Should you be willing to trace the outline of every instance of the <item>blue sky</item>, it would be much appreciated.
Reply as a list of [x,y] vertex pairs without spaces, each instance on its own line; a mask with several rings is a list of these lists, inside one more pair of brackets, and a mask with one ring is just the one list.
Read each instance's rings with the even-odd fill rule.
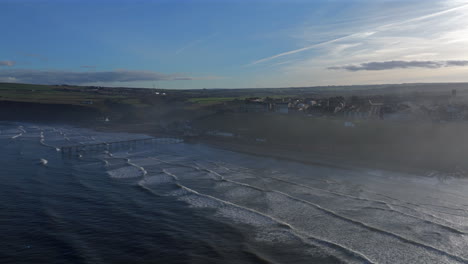
[[421,1],[373,0],[299,1],[234,0],[164,1],[116,1],[0,0],[0,82],[16,82],[141,87],[188,88],[286,87],[299,86],[417,82],[433,82],[468,81],[468,0]]

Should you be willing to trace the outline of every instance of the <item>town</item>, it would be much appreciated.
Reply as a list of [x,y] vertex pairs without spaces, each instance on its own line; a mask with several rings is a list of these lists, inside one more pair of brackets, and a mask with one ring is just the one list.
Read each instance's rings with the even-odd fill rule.
[[[322,117],[341,118],[349,120],[378,120],[401,121],[429,121],[438,122],[459,121],[468,120],[467,112],[468,104],[463,98],[457,97],[457,90],[455,89],[443,96],[424,96],[417,94],[402,96],[391,95],[383,96],[351,96],[346,98],[342,96],[326,97],[311,97],[303,98],[299,97],[291,98],[274,99],[269,97],[261,98],[258,97],[248,98],[242,101],[237,100],[230,103],[230,107],[238,105],[238,111],[248,113],[272,113],[296,115],[301,114],[311,117]],[[229,108],[228,104],[224,105]]]

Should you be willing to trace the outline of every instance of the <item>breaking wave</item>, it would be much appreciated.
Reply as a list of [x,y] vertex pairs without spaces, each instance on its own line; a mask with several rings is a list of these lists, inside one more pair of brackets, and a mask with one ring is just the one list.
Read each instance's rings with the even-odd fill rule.
[[[166,196],[182,202],[195,210],[206,210],[206,215],[220,221],[253,227],[255,232],[247,236],[260,243],[285,244],[299,242],[305,250],[317,247],[321,252],[349,263],[468,263],[468,207],[466,199],[467,184],[461,179],[440,180],[440,176],[423,177],[407,175],[403,176],[392,172],[358,170],[354,171],[297,164],[289,162],[249,156],[198,146],[181,144],[177,146],[166,145],[155,148],[133,148],[83,154],[79,162],[84,163],[94,158],[94,165],[104,169],[109,177],[127,184],[131,183],[157,196]],[[113,140],[112,136],[88,135],[84,132],[61,129],[53,132],[40,133],[41,144],[56,143],[56,136],[63,142],[86,143]]]

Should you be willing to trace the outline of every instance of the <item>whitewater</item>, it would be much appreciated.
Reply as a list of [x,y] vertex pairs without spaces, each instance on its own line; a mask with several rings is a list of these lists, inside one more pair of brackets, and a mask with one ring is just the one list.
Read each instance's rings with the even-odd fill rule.
[[105,133],[82,128],[10,122],[0,124],[0,151],[1,155],[0,190],[0,231],[6,236],[0,244],[0,262],[5,263],[26,263],[49,262],[69,263],[150,262],[175,263],[468,263],[468,180],[432,171],[422,175],[362,168],[340,169],[243,154],[219,149],[202,144],[184,143],[163,144],[164,140],[154,139],[151,144],[139,144],[97,151],[84,152],[70,157],[61,153],[60,147],[65,146],[147,138],[147,135],[124,133]]

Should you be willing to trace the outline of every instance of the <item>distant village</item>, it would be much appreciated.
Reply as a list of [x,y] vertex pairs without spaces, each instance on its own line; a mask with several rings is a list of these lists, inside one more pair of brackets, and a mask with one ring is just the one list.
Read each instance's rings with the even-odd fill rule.
[[[320,117],[344,119],[348,121],[357,120],[415,121],[447,122],[468,121],[468,90],[447,89],[438,91],[416,92],[377,94],[368,94],[356,92],[357,95],[343,93],[345,96],[336,93],[334,94],[318,93],[314,95],[310,93],[291,97],[278,96],[266,97],[240,97],[236,99],[228,100],[209,106],[213,111],[222,112],[255,113],[289,115],[304,115],[310,117]],[[92,93],[97,95],[118,96],[126,96],[138,99],[142,102],[152,105],[160,104],[162,100],[170,104],[177,104],[179,108],[184,104],[190,104],[189,99],[195,97],[211,98],[209,94],[204,94],[206,90],[196,91],[182,91],[140,88],[115,88],[92,86],[76,88],[61,84],[58,89],[63,91]],[[83,100],[80,104],[92,105],[94,100]],[[221,93],[230,93],[230,90],[225,90]],[[210,93],[219,91],[214,90]]]
[[313,117],[330,117],[341,118],[349,120],[376,120],[409,121],[421,120],[437,122],[460,121],[468,121],[468,102],[457,96],[457,91],[453,90],[444,96],[412,95],[399,96],[395,95],[379,96],[351,96],[346,98],[342,96],[309,98],[289,98],[275,99],[267,97],[263,98],[256,97],[230,103],[231,108],[235,111],[247,113],[270,113],[294,115],[305,115]]

